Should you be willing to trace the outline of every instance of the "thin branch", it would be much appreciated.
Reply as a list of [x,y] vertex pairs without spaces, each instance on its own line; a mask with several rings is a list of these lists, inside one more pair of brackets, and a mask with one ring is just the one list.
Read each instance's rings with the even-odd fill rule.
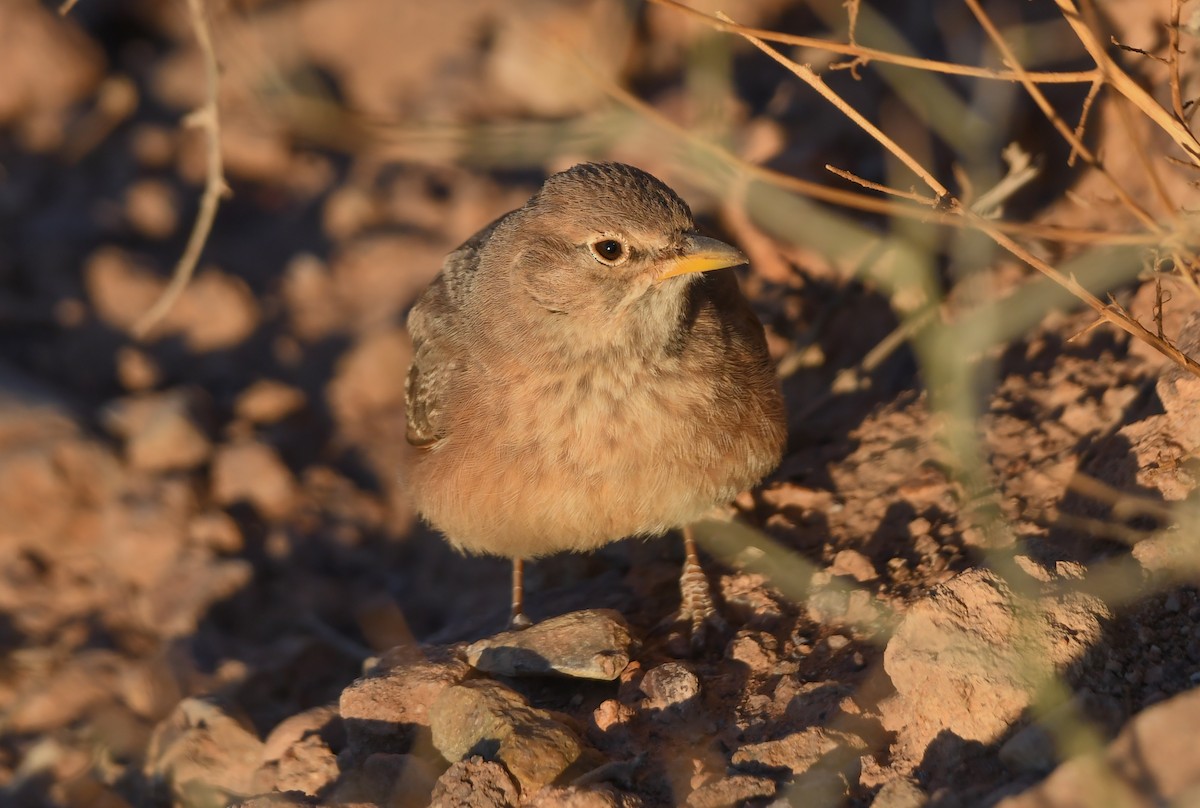
[[1031,81],[1012,49],[977,0],[965,0],[967,5],[1008,64],[1021,78],[1021,83],[1044,115],[1072,148],[1073,152],[1100,173],[1124,205],[1151,231],[1161,232],[1161,227],[1153,217],[1140,205],[1129,194],[1103,166],[1099,160],[1061,118],[1036,83]]
[[825,169],[836,175],[870,190],[908,200],[918,204],[931,207],[938,203],[936,198],[922,196],[914,191],[904,192],[860,177],[846,170],[838,168],[826,163]]
[[[1098,78],[1090,87],[1082,106],[1079,122],[1074,131],[1077,142],[1083,141],[1087,120],[1094,102],[1105,83],[1102,78]],[[1067,165],[1072,168],[1078,155],[1073,146],[1067,158]]]
[[[1200,364],[1172,344],[1147,329],[1115,303],[1106,304],[1085,288],[1072,276],[1067,276],[1031,252],[997,227],[995,223],[976,214],[952,197],[936,179],[908,153],[868,121],[815,76],[809,68],[792,62],[758,38],[742,33],[743,37],[816,89],[837,108],[847,115],[926,182],[949,212],[962,217],[970,226],[987,234],[999,245],[1047,277],[1093,309],[1104,320],[1151,346],[1195,376],[1200,377]],[[975,0],[965,0],[969,5],[976,6]],[[1017,68],[1015,58],[1012,63]]]
[[[889,151],[924,182],[934,193],[938,200],[948,196],[949,192],[940,182],[885,133],[840,97],[807,65],[802,65],[789,59],[757,37],[744,32],[737,32],[743,37],[810,86]],[[720,15],[725,22],[733,22],[727,17]]]
[[1184,123],[1170,114],[1131,77],[1114,62],[1089,26],[1084,22],[1074,0],[1055,0],[1066,20],[1114,89],[1126,97],[1175,141],[1193,161],[1200,165],[1200,142]]
[[[676,0],[650,0],[657,4],[672,8],[702,21],[713,29],[745,36],[752,36],[764,41],[810,48],[856,57],[859,62],[877,61],[894,65],[960,76],[1013,82],[1019,80],[1018,74],[1012,71],[1001,71],[928,59],[874,49],[856,44],[846,44],[820,39],[743,26],[729,20],[710,15]],[[1055,84],[1092,82],[1096,79],[1097,70],[1068,72],[1032,72],[1027,75],[1037,83]]]
[[1169,70],[1169,84],[1171,93],[1172,107],[1176,118],[1181,122],[1186,121],[1182,97],[1180,73],[1180,30],[1181,0],[1170,0],[1170,11],[1168,27],[1168,53],[1167,58]]
[[223,170],[218,109],[219,70],[203,0],[187,0],[189,16],[204,63],[206,82],[206,99],[203,105],[185,118],[184,124],[202,129],[206,138],[206,180],[197,215],[184,251],[174,269],[171,280],[155,303],[134,325],[133,334],[141,340],[172,308],[189,283],[214,222],[220,199],[227,191]]
[[[794,177],[772,169],[742,160],[719,144],[706,140],[695,132],[672,121],[655,108],[617,84],[582,65],[584,69],[613,98],[646,119],[682,138],[691,145],[745,175],[769,185],[826,203],[871,213],[914,220],[924,223],[964,229],[968,225],[960,216],[898,201],[878,198]],[[1162,235],[1155,233],[1122,233],[1021,222],[997,221],[992,223],[997,229],[1012,235],[1063,243],[1119,245],[1152,245],[1161,243]],[[652,0],[659,4],[685,12],[716,29],[741,35],[743,31],[753,35],[758,30],[721,21],[672,0]],[[446,143],[447,136],[443,134],[434,138],[439,143]],[[1090,80],[1096,80],[1097,74],[1093,73]]]

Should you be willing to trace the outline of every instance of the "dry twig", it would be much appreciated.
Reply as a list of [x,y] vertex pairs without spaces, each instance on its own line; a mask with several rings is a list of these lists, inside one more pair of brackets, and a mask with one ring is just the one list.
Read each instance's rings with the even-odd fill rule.
[[171,309],[185,289],[193,274],[201,252],[211,230],[221,197],[228,191],[223,172],[218,109],[219,70],[203,0],[187,0],[189,16],[205,66],[206,96],[204,104],[185,118],[184,124],[202,129],[206,138],[206,180],[197,215],[184,251],[173,271],[171,281],[153,305],[134,325],[133,332],[138,338],[144,338]]

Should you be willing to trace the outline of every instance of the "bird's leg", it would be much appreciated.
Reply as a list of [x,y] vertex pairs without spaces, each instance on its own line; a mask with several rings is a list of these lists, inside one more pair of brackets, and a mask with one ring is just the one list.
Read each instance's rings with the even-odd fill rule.
[[512,564],[512,592],[511,615],[508,628],[512,630],[524,629],[532,625],[532,621],[527,617],[523,610],[524,592],[523,580],[524,560],[520,558],[514,558]]
[[680,582],[681,602],[678,618],[690,631],[690,643],[694,652],[703,649],[709,637],[709,632],[720,633],[726,629],[725,622],[716,610],[708,581],[700,562],[692,527],[690,525],[683,528],[685,556]]

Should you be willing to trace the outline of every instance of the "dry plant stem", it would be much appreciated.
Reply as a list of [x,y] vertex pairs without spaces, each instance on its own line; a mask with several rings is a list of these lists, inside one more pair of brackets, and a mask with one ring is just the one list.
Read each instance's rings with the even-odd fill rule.
[[[1075,136],[1077,141],[1082,142],[1086,127],[1086,123],[1093,104],[1104,84],[1103,79],[1099,79],[1093,82],[1083,103],[1078,124],[1074,131]],[[1073,147],[1066,162],[1069,167],[1073,167],[1078,154]]]
[[1005,234],[992,227],[989,222],[964,210],[963,214],[976,227],[986,233],[1001,246],[1070,292],[1096,311],[1099,317],[1149,345],[1194,375],[1200,378],[1200,364],[1169,342],[1150,331],[1114,304],[1106,304],[1087,290],[1073,277],[1068,277],[1035,256]]
[[1160,232],[1161,228],[1155,219],[1131,197],[1128,193],[1103,166],[1098,159],[1056,112],[1037,84],[1029,79],[1028,74],[1020,63],[1015,54],[993,22],[976,0],[964,0],[1004,59],[1019,77],[1022,85],[1046,117],[1072,148],[1072,153],[1076,154],[1101,174],[1123,204],[1151,231]]
[[[959,228],[967,226],[961,217],[954,214],[830,187],[784,174],[766,167],[744,161],[729,152],[720,145],[706,140],[693,131],[670,120],[653,107],[618,85],[602,77],[592,75],[610,96],[635,112],[745,175],[769,185],[823,202],[866,212],[915,220],[923,223]],[[1020,222],[993,221],[994,225],[1003,232],[1014,235],[1065,243],[1081,243],[1095,245],[1152,245],[1161,243],[1161,236],[1153,233],[1116,233]],[[726,23],[671,0],[652,0],[658,3],[690,13],[716,29],[740,34],[744,31],[752,35],[757,30]]]
[[152,328],[169,312],[184,290],[193,274],[201,252],[211,230],[221,197],[227,190],[223,172],[217,99],[218,95],[219,70],[203,0],[187,0],[189,16],[205,66],[206,86],[206,99],[204,104],[185,119],[185,125],[200,127],[206,136],[206,180],[197,215],[184,251],[173,271],[171,281],[156,302],[134,325],[133,332],[138,339],[145,338]]
[[[710,15],[675,0],[651,0],[657,4],[674,9],[700,20],[716,30],[759,38],[764,41],[806,47],[855,57],[862,62],[876,61],[946,74],[1005,81],[1018,81],[1018,75],[1012,71],[999,71],[973,66],[944,62],[878,50],[856,44],[846,44],[817,38],[794,35],[763,29],[746,27],[730,20]],[[1070,72],[1035,72],[1027,75],[1038,83],[1082,83],[1097,80],[1097,70]]]
[[1133,119],[1130,114],[1128,99],[1122,97],[1115,106],[1123,130],[1129,143],[1133,145],[1134,152],[1143,169],[1150,179],[1150,183],[1164,213],[1169,216],[1177,211],[1177,207],[1171,199],[1162,181],[1157,168],[1148,151],[1145,143],[1139,135]]
[[[810,86],[889,151],[908,168],[925,182],[939,200],[949,196],[948,190],[917,161],[886,134],[842,99],[807,65],[801,65],[787,58],[755,36],[739,32],[742,36]],[[733,22],[722,14],[720,18],[727,22]],[[904,196],[901,191],[894,194]]]
[[[950,207],[950,212],[963,218],[967,224],[987,234],[998,244],[1091,307],[1101,318],[1149,345],[1196,376],[1200,378],[1200,365],[1168,341],[1150,331],[1114,304],[1106,304],[1086,289],[1073,277],[1067,277],[1001,231],[994,223],[979,216],[951,197],[944,187],[911,156],[832,91],[812,73],[811,69],[792,62],[761,40],[746,34],[740,35],[816,89],[840,110],[846,114],[925,181],[934,193]],[[966,0],[969,4],[974,5],[974,0]]]
[[1171,254],[1175,270],[1184,283],[1196,296],[1200,298],[1200,284],[1197,280],[1197,261],[1195,257],[1187,258],[1176,249]]
[[882,185],[858,176],[848,171],[826,164],[825,168],[832,173],[870,190],[905,199],[921,205],[932,206],[936,204],[938,200],[922,196],[913,191],[905,192]]
[[1169,84],[1171,93],[1172,107],[1175,117],[1181,122],[1187,122],[1183,106],[1180,73],[1180,36],[1179,31],[1182,0],[1170,0],[1170,10],[1168,28],[1168,52]]
[[1195,164],[1200,165],[1200,142],[1181,120],[1177,119],[1160,105],[1131,77],[1114,62],[1094,32],[1083,20],[1074,0],[1055,0],[1068,23],[1113,88],[1126,97],[1170,136],[1188,155]]

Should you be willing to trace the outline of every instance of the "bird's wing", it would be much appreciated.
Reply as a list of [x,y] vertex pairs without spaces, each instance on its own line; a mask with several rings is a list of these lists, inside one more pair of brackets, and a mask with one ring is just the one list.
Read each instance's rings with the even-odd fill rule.
[[441,270],[410,311],[406,322],[413,343],[414,357],[406,381],[407,441],[414,446],[427,447],[437,442],[443,435],[443,415],[452,381],[467,360],[455,336],[462,326],[456,327],[472,294],[481,247],[506,214],[478,232],[448,255]]

